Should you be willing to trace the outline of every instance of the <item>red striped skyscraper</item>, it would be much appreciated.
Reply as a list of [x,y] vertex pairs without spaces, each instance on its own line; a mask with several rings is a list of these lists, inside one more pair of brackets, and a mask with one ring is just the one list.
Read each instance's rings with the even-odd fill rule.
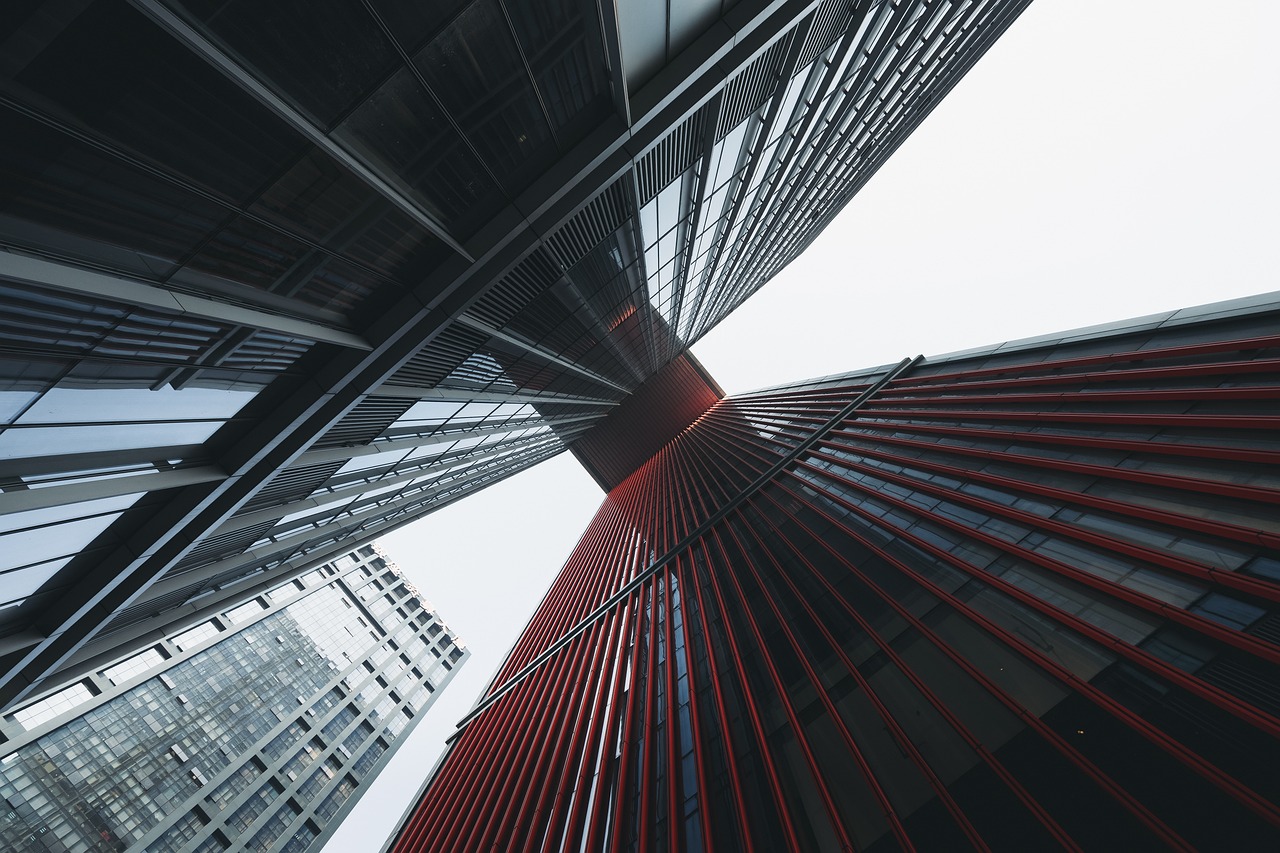
[[[618,411],[576,451],[609,492],[593,521],[393,840],[391,850],[834,850],[1261,849],[1278,841],[1280,519],[1280,302],[1245,300],[727,397],[691,362],[650,379],[646,406]],[[633,431],[662,423],[672,437],[626,472],[609,468],[638,447]]]

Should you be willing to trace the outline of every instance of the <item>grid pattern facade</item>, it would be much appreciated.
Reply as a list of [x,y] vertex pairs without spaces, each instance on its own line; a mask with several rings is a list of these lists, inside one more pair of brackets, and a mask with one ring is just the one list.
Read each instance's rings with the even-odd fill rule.
[[469,655],[390,563],[368,546],[253,600],[224,611],[5,718],[6,752],[0,759],[0,794],[6,806],[0,824],[0,845],[6,849],[72,853],[137,850],[159,853],[199,850],[301,851],[316,848],[368,784]]
[[384,1],[266,9],[254,2],[30,0],[8,10],[0,34],[7,62],[0,75],[0,394],[0,637],[0,702],[8,707],[181,617],[188,601],[237,601],[571,446],[804,248],[1025,6],[1025,2],[734,2],[675,4],[476,0],[413,9]]
[[1003,849],[1263,849],[1280,841],[1280,677],[1280,431],[1280,305],[1210,306],[1197,312],[813,381],[721,400],[612,491],[406,821],[391,850],[489,849],[527,843],[546,849]]

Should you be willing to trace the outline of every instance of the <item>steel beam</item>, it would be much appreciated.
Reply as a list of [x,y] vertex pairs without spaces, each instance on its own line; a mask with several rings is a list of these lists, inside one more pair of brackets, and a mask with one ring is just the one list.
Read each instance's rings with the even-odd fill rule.
[[545,404],[552,405],[583,405],[603,407],[615,407],[621,401],[599,398],[592,398],[548,392],[494,391],[477,391],[447,387],[421,388],[391,384],[385,384],[369,393],[374,397],[396,397],[408,399],[451,401],[462,403],[476,402]]
[[364,351],[372,348],[366,339],[358,334],[307,320],[202,297],[114,274],[110,275],[0,249],[0,278],[20,284],[72,293],[170,312],[201,320],[258,329]]
[[319,148],[341,163],[373,190],[399,208],[425,229],[467,260],[475,260],[435,217],[334,141],[319,127],[263,84],[235,59],[174,13],[158,0],[129,0],[133,5],[176,39],[204,59]]
[[459,324],[517,348],[522,351],[569,371],[584,377],[598,384],[604,385],[626,394],[632,390],[616,383],[602,375],[578,365],[516,335],[496,329],[466,314],[458,318]]
[[216,466],[205,465],[102,479],[85,480],[55,485],[0,492],[0,515],[75,504],[86,501],[218,481],[226,477],[226,473]]

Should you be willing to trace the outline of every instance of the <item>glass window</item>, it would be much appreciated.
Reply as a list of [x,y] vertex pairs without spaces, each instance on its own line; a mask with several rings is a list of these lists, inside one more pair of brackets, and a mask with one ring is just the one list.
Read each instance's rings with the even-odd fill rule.
[[458,414],[463,407],[461,403],[449,401],[424,400],[416,403],[392,425],[404,425],[414,422],[420,422],[443,423]]
[[56,387],[49,390],[17,420],[18,424],[78,424],[121,421],[173,421],[189,419],[227,419],[236,415],[255,395],[254,391],[202,388],[175,389],[170,387],[157,389],[133,388],[88,388]]
[[7,424],[15,417],[37,396],[35,392],[19,391],[0,391],[0,424]]
[[30,705],[16,712],[14,716],[25,729],[32,729],[92,698],[93,694],[84,683],[77,683],[51,696]]
[[1137,590],[1167,603],[1181,607],[1185,607],[1203,593],[1204,586],[1191,580],[1168,573],[1145,569],[1137,569],[1122,581],[1125,586]]
[[187,651],[206,640],[218,634],[218,630],[212,622],[206,622],[176,636],[174,642],[180,650]]
[[353,112],[334,132],[334,136],[367,161],[374,169],[405,190],[448,226],[471,225],[492,209],[498,201],[495,187],[438,106],[408,69],[401,69]]
[[1202,642],[1196,637],[1185,631],[1169,627],[1161,630],[1142,644],[1144,649],[1184,670],[1194,673],[1205,663],[1215,657],[1212,647]]
[[151,648],[120,663],[105,670],[103,674],[114,684],[118,685],[147,671],[164,662],[165,658],[157,649]]
[[1280,560],[1268,557],[1259,556],[1250,561],[1245,567],[1245,571],[1273,580],[1280,581]]
[[1210,593],[1190,609],[1220,623],[1239,630],[1247,628],[1267,613],[1264,609],[1221,593]]
[[233,623],[239,623],[245,621],[262,612],[264,605],[255,599],[237,607],[226,613],[226,618]]
[[59,426],[55,427],[9,428],[0,434],[0,457],[17,458],[40,457],[82,452],[174,447],[202,444],[223,425],[223,421],[194,421],[179,423],[166,423]]
[[644,0],[621,0],[617,5],[623,62],[627,75],[627,84],[630,91],[634,92],[657,72],[666,61],[667,18],[665,5]]
[[0,571],[76,555],[114,521],[127,508],[137,501],[141,495],[127,495],[82,502],[69,505],[32,510],[0,516],[0,535],[3,539],[3,548],[0,552]]
[[71,557],[65,557],[56,560],[40,563],[20,569],[0,573],[0,602],[6,605],[19,603],[36,592],[47,580],[55,575],[58,570],[70,562]]
[[294,581],[290,582],[274,589],[269,592],[269,596],[274,603],[286,601],[294,597],[300,593],[300,590]]

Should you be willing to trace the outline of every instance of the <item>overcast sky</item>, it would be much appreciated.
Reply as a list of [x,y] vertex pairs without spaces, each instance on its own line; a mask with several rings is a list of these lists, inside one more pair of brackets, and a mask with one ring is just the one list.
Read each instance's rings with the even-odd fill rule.
[[[1280,55],[1272,40],[1280,28],[1280,4],[1264,0],[1211,3],[1164,0],[1036,0],[803,256],[692,349],[728,393],[932,354],[1280,289],[1277,272],[1279,248]],[[446,736],[482,690],[593,514],[603,494],[567,453],[380,540],[474,653],[325,849],[327,853],[377,850],[434,763]]]

